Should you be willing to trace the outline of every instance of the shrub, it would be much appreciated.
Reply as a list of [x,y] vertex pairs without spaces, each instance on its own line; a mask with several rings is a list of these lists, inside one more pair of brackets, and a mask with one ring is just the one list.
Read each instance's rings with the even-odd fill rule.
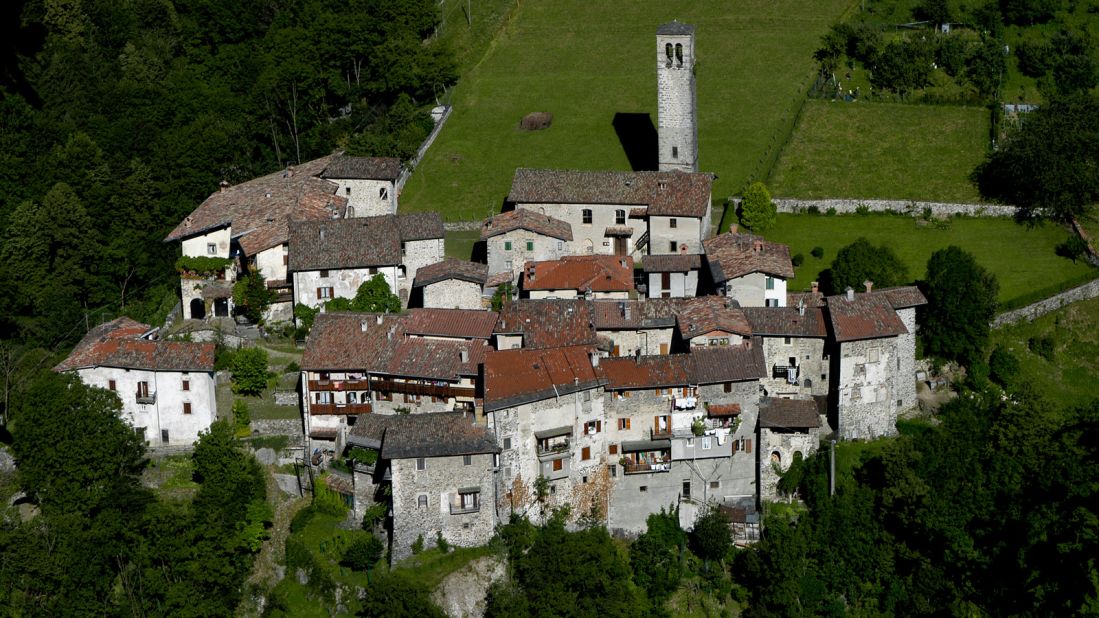
[[807,206],[806,213],[814,215],[820,215],[821,212],[818,206],[814,205]]
[[775,206],[768,190],[764,184],[758,181],[751,184],[745,192],[741,205],[740,220],[742,225],[757,233],[767,230],[775,224],[777,215]]
[[870,213],[870,209],[868,205],[864,204],[858,204],[855,210],[856,214],[861,215],[867,215]]
[[1054,355],[1055,342],[1053,336],[1042,336],[1044,337],[1030,338],[1028,341],[1028,348],[1034,353],[1048,361],[1053,361]]
[[376,463],[378,459],[378,451],[359,447],[352,447],[348,452],[347,458],[354,460],[367,465],[372,465]]
[[301,370],[301,366],[296,362],[292,361],[287,364],[283,371],[283,373],[287,374],[292,373],[299,373]]
[[304,542],[298,537],[292,535],[287,537],[285,544],[285,562],[288,570],[303,569],[310,570],[314,562],[312,554]]
[[1006,388],[1012,383],[1019,371],[1019,361],[1011,352],[1001,347],[996,347],[990,356],[989,362],[990,374],[991,379],[998,384]]
[[416,555],[422,552],[424,547],[424,540],[422,534],[418,535],[417,539],[412,543],[411,548],[413,555]]
[[312,507],[321,513],[331,515],[337,517],[341,517],[345,515],[347,511],[347,507],[341,494],[329,488],[325,481],[324,475],[317,477],[314,483]]
[[804,262],[804,255],[800,253],[794,255],[791,259],[792,265],[795,267],[800,267]]
[[820,246],[816,246],[811,249],[811,254],[814,258],[818,259],[822,259],[824,255],[824,248]]
[[1077,259],[1081,257],[1087,250],[1087,243],[1079,236],[1074,234],[1065,241],[1057,245],[1055,249],[1057,255],[1071,259],[1075,263]]
[[249,430],[250,420],[250,411],[246,402],[240,399],[236,399],[233,403],[232,408],[232,412],[234,420],[234,425],[238,435],[242,430],[246,435]]
[[373,534],[357,538],[344,550],[339,564],[357,571],[366,571],[376,564],[380,559],[384,551],[384,545]]
[[442,535],[441,531],[437,531],[436,540],[436,544],[439,550],[443,553],[447,553],[450,549],[450,545]]
[[290,522],[289,529],[292,534],[299,532],[305,528],[312,520],[317,512],[312,507],[308,506],[297,512]]
[[836,208],[832,207],[830,207],[826,210],[825,215],[828,216],[832,216],[837,214]]
[[204,256],[182,256],[177,259],[175,264],[176,270],[183,274],[190,274],[210,278],[216,276],[218,272],[223,272],[228,266],[232,264],[232,260],[228,258],[224,258]]
[[384,518],[388,509],[387,503],[379,502],[366,509],[364,513],[361,525],[364,530],[371,530],[377,522]]
[[234,353],[231,365],[233,387],[233,393],[249,395],[258,395],[266,388],[270,374],[267,369],[268,363],[268,356],[265,350],[258,348],[244,348]]
[[732,546],[732,539],[728,519],[716,506],[712,506],[700,514],[689,537],[691,549],[703,560],[712,561],[722,560]]

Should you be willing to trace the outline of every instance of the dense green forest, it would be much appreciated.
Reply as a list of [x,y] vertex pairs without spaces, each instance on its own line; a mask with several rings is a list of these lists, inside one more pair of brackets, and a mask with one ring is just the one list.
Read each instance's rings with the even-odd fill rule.
[[59,351],[82,336],[86,326],[123,313],[142,320],[161,320],[177,299],[172,261],[178,249],[160,240],[224,180],[233,183],[342,148],[358,154],[410,156],[431,128],[428,108],[457,78],[454,56],[434,35],[439,17],[434,0],[247,0],[232,3],[209,0],[32,0],[4,4],[4,43],[0,85],[0,339]]

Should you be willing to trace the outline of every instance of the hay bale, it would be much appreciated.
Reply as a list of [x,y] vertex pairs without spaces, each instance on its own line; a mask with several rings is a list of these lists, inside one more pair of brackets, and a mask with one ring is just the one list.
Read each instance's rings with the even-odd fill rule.
[[527,114],[521,119],[520,126],[520,130],[533,131],[548,128],[552,124],[553,116],[551,112],[533,112]]

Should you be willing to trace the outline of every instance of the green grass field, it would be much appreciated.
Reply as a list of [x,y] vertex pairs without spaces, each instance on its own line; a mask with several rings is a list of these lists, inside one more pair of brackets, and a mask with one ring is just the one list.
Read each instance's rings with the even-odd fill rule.
[[875,198],[959,202],[978,202],[981,198],[967,176],[986,155],[989,131],[989,112],[981,108],[855,102],[850,103],[813,100],[807,103],[791,141],[786,145],[769,179],[769,185],[775,197],[820,198]]
[[[612,124],[615,113],[648,113],[656,125],[655,29],[674,18],[697,26],[697,83],[701,169],[718,174],[713,194],[717,203],[742,187],[769,150],[780,148],[804,94],[805,83],[815,68],[812,54],[822,34],[853,4],[852,0],[818,0],[814,2],[743,0],[735,4],[710,2],[693,5],[612,0],[600,2],[524,2],[517,7],[480,61],[467,71],[452,93],[454,114],[404,189],[401,199],[402,212],[439,210],[448,221],[480,219],[499,211],[515,169],[520,166],[586,169],[630,169],[628,160]],[[519,119],[532,110],[553,112],[553,126],[541,132],[520,132]]]
[[[1000,345],[1011,351],[1020,361],[1020,381],[1055,403],[1072,406],[1084,405],[1096,399],[1099,380],[1099,359],[1096,352],[1099,347],[1099,298],[1075,303],[1036,320],[993,330],[990,349]],[[1027,344],[1029,338],[1052,336],[1055,342],[1053,361],[1049,361],[1030,351]]]
[[[1020,305],[1026,299],[1036,300],[1099,275],[1098,271],[1081,260],[1076,263],[1055,255],[1054,246],[1069,237],[1068,231],[1051,223],[1029,228],[1006,218],[952,218],[947,229],[938,229],[932,226],[918,227],[915,218],[901,215],[779,215],[775,229],[766,234],[768,239],[788,244],[792,255],[800,253],[804,255],[805,263],[796,270],[796,277],[788,286],[791,291],[806,291],[821,271],[829,267],[838,250],[863,235],[875,245],[885,244],[891,247],[908,267],[909,275],[913,280],[925,277],[927,260],[934,251],[950,245],[957,245],[972,253],[979,263],[997,276],[1000,286],[1000,304],[1007,306]],[[819,245],[825,250],[822,259],[811,257],[810,250]]]

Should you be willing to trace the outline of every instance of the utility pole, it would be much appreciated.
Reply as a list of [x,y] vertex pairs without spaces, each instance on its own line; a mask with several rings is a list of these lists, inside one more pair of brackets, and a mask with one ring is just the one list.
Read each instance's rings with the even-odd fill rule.
[[835,452],[836,440],[832,439],[830,442],[830,475],[829,480],[830,496],[835,496]]

